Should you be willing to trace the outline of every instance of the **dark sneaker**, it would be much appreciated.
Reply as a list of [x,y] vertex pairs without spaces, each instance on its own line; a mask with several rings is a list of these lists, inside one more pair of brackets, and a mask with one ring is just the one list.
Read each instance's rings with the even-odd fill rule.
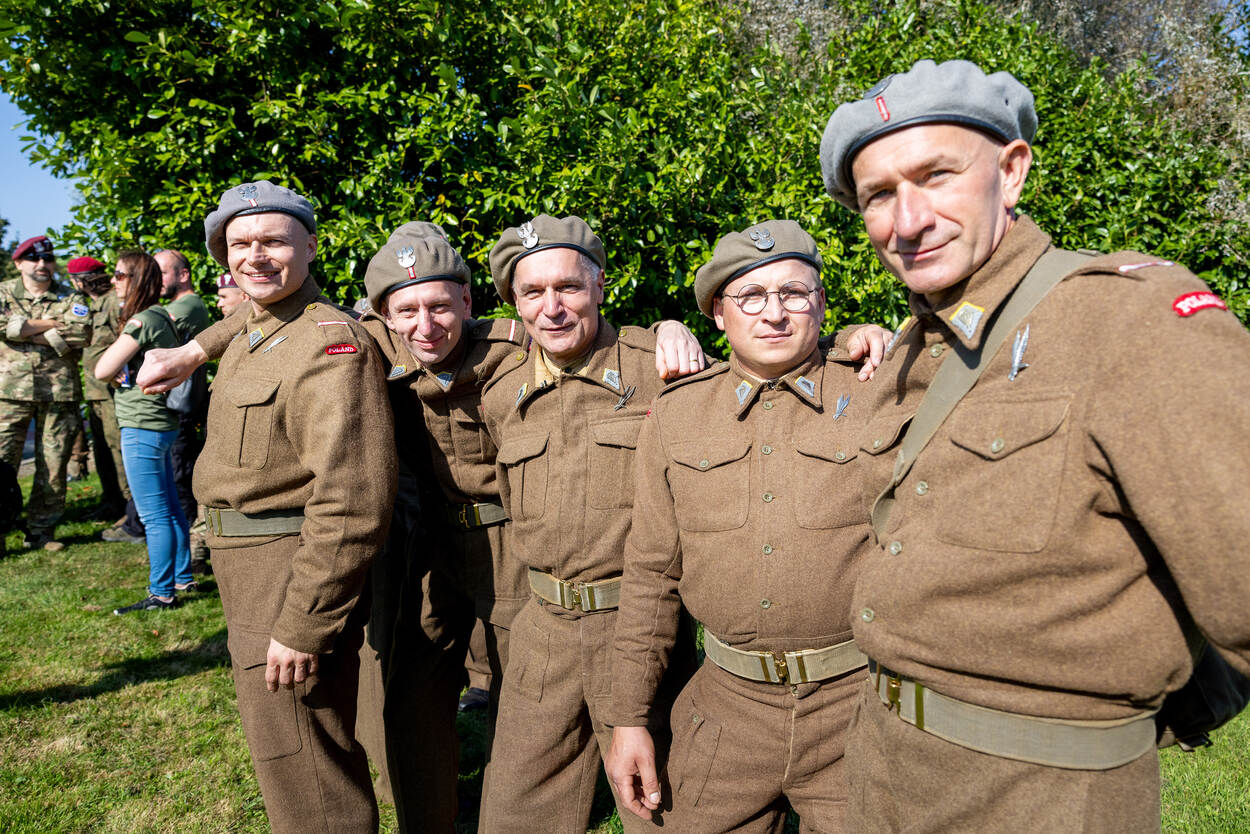
[[143,536],[135,536],[128,533],[120,527],[110,527],[101,532],[101,537],[102,541],[118,543],[146,544],[146,538]]
[[36,549],[41,549],[51,552],[57,552],[63,550],[65,546],[62,542],[56,540],[50,536],[34,536],[24,540],[23,544],[24,548],[29,550]]
[[458,708],[459,712],[466,712],[479,710],[487,708],[489,701],[489,693],[485,690],[475,687],[471,687],[466,690],[459,699]]
[[114,609],[113,614],[120,615],[136,611],[157,610],[171,609],[176,607],[177,603],[176,599],[167,602],[154,595],[150,595],[144,599],[131,605],[116,609]]
[[197,582],[193,580],[191,582],[184,584],[175,583],[174,587],[177,592],[182,593],[195,593],[199,591],[199,587]]

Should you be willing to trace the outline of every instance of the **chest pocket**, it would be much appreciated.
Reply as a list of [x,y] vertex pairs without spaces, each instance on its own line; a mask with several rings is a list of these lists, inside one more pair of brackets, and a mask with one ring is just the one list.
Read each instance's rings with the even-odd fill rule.
[[267,462],[275,418],[277,393],[281,380],[258,377],[239,377],[230,381],[222,393],[232,406],[221,410],[225,414],[223,438],[228,438],[223,446],[230,458],[227,462],[235,466],[248,469],[261,469]]
[[[1042,551],[1054,526],[1067,447],[1069,396],[1051,398],[1003,401],[964,401],[952,414],[927,453],[940,453],[944,459],[934,459],[930,487],[936,497],[935,508],[938,538],[950,544],[984,550],[1027,553]],[[925,463],[927,454],[921,452],[917,466]],[[917,477],[914,469],[909,481]]]
[[863,523],[861,469],[850,464],[858,457],[858,449],[856,445],[835,437],[806,437],[797,441],[795,446],[798,456],[796,465],[790,468],[790,489],[795,509],[797,527],[809,529],[828,529]]
[[669,470],[670,488],[674,498],[676,520],[681,530],[696,532],[726,531],[740,528],[747,522],[750,488],[750,462],[747,458],[751,443],[742,439],[714,441],[709,439],[672,444],[670,451],[674,464]]
[[859,450],[861,473],[861,492],[864,518],[870,518],[873,505],[892,477],[901,439],[911,419],[911,413],[886,413],[876,417],[870,422],[861,439]]
[[452,404],[450,408],[452,439],[455,455],[465,463],[480,463],[487,451],[489,442],[486,432],[486,427],[478,406],[480,399],[463,400]]
[[548,434],[543,434],[517,438],[505,442],[498,452],[497,461],[505,467],[510,498],[509,515],[516,520],[532,520],[540,518],[544,514],[549,475]]
[[634,484],[633,465],[638,436],[644,416],[632,416],[591,423],[589,429],[591,442],[588,451],[589,459],[588,498],[589,506],[598,509],[627,508],[633,506]]

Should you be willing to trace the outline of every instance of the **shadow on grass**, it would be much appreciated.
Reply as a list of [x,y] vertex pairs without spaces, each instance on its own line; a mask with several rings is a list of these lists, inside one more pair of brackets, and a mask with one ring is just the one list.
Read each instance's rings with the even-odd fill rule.
[[0,695],[0,712],[16,708],[35,707],[49,703],[62,704],[93,698],[139,683],[163,680],[173,680],[230,664],[226,643],[227,632],[224,626],[193,647],[166,652],[156,657],[133,658],[101,667],[103,674],[91,683],[55,686],[42,689]]

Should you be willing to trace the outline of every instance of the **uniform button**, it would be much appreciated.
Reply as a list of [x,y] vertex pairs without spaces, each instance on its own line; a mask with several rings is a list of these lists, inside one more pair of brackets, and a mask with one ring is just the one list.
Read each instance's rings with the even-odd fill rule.
[[860,614],[861,620],[866,623],[869,623],[873,621],[875,617],[875,612],[870,608],[865,607]]
[[932,357],[939,357],[943,353],[945,349],[945,345],[941,343],[937,343],[931,347],[929,352]]
[[709,461],[706,459],[701,459],[699,462],[699,467],[705,469],[709,466]]
[[771,601],[767,599],[760,600],[760,607],[763,609],[769,609],[771,606]]
[[308,304],[306,309],[308,310],[312,310],[316,309],[316,303],[311,303],[309,304]]
[[772,545],[768,544],[765,544],[762,549],[763,555],[771,555],[774,549]]
[[882,439],[878,438],[873,441],[873,448],[876,449],[881,447],[883,443]]
[[845,452],[840,450],[835,453],[835,459],[839,461],[845,460],[847,456]]
[[915,490],[918,495],[925,495],[929,490],[929,486],[926,481],[921,481],[916,484]]
[[764,502],[768,503],[773,501],[774,497],[772,493],[767,492],[762,495]]
[[765,445],[761,448],[762,454],[767,455],[771,454],[773,450],[771,446]]
[[990,445],[991,452],[996,454],[1002,451],[1005,445],[1003,438],[995,438]]
[[525,352],[517,352],[514,356],[515,361],[523,361],[525,358]]
[[888,547],[889,552],[893,555],[897,555],[902,552],[903,547],[901,543],[897,540],[890,543]]
[[696,724],[697,725],[700,721],[701,719],[699,715],[695,714],[693,715],[692,716],[692,724]]
[[763,404],[763,408],[766,410],[771,410],[773,407],[773,403],[770,401],[768,401]]

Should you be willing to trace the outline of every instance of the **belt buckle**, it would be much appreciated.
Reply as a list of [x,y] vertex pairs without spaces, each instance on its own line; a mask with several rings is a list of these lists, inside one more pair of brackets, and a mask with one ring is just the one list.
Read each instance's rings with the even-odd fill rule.
[[205,518],[210,531],[215,535],[222,536],[222,531],[220,517],[220,512],[218,508],[210,507],[205,507]]
[[772,652],[771,655],[774,662],[775,672],[778,678],[778,682],[785,684],[790,684],[788,665],[784,653],[776,652]]
[[469,523],[467,517],[467,512],[468,504],[461,504],[458,513],[458,520],[461,526],[469,530]]
[[890,675],[887,679],[887,689],[888,709],[892,711],[897,708],[901,711],[901,702],[900,698],[901,692],[901,676],[895,675]]

